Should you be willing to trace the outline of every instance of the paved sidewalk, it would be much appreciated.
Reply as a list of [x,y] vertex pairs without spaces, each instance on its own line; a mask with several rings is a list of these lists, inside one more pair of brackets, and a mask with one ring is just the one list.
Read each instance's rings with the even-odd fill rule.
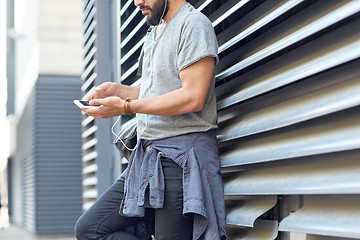
[[70,236],[39,236],[35,235],[20,227],[14,224],[10,224],[10,226],[6,228],[1,228],[0,231],[0,239],[3,240],[53,240],[51,239],[58,240],[75,240],[75,238]]
[[28,231],[22,227],[15,224],[10,224],[9,226],[9,220],[7,207],[5,204],[0,210],[0,240],[75,240],[75,237],[71,236],[57,235],[56,236],[52,235],[36,235]]

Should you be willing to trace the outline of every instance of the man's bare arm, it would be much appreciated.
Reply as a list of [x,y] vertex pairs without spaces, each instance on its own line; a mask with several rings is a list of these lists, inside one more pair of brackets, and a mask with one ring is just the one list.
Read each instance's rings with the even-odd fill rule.
[[177,115],[200,111],[203,109],[206,99],[209,87],[212,79],[215,62],[214,57],[206,57],[189,66],[179,73],[182,84],[181,88],[162,95],[149,98],[137,99],[140,87],[138,89],[134,88],[127,91],[126,88],[122,88],[116,95],[102,99],[94,99],[90,101],[90,105],[103,105],[98,108],[84,109],[83,111],[95,118],[107,118],[120,115],[124,115],[124,95],[128,96],[132,95],[135,99],[130,104],[130,109],[132,113],[139,113],[155,115]]

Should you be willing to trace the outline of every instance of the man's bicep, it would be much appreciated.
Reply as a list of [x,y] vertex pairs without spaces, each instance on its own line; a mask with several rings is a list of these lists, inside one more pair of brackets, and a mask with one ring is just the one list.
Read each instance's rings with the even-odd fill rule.
[[193,92],[198,96],[206,98],[207,93],[212,80],[215,62],[215,58],[211,56],[206,56],[198,61],[183,69],[180,73],[180,77],[183,87]]

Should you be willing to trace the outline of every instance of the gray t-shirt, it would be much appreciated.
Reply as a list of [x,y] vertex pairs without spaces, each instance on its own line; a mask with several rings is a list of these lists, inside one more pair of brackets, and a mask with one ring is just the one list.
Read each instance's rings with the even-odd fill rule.
[[[156,28],[153,28],[146,38],[140,58],[142,59],[140,99],[149,97],[162,95],[171,91],[181,88],[182,84],[179,75],[180,71],[204,57],[209,56],[216,58],[216,63],[218,62],[217,49],[217,40],[211,23],[207,17],[201,13],[188,3],[185,3],[167,24],[159,37],[155,39]],[[217,127],[217,119],[216,98],[214,90],[215,80],[213,76],[203,111],[173,116],[164,116],[137,114],[138,124],[138,137],[147,140],[153,140],[176,136],[188,133],[208,131]]]

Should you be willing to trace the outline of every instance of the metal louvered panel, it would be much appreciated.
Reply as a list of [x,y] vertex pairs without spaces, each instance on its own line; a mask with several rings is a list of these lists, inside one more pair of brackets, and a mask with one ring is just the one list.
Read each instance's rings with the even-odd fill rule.
[[10,220],[14,222],[19,225],[23,225],[22,206],[23,192],[21,186],[23,186],[23,180],[22,167],[23,161],[22,157],[20,153],[18,153],[14,156],[11,167],[11,174],[13,177],[11,184],[12,193],[13,197],[12,205],[9,205],[9,208],[11,208],[11,213]]
[[[345,206],[360,195],[359,163],[360,133],[359,123],[360,117],[360,71],[358,67],[360,62],[360,34],[354,30],[360,27],[360,1],[271,1],[251,3],[251,1],[242,6],[249,11],[239,17],[235,24],[228,23],[228,27],[215,26],[218,36],[220,62],[216,69],[219,121],[218,139],[227,205],[237,199],[239,205],[233,204],[228,212],[227,222],[231,239],[275,239],[277,234],[270,237],[249,238],[250,234],[259,234],[263,231],[248,224],[260,221],[280,221],[280,231],[278,239],[291,239],[287,232],[302,232],[306,234],[345,237],[360,238],[360,234],[354,230],[359,223],[357,208],[356,204]],[[270,197],[281,198],[273,209],[263,208],[260,199]],[[296,207],[288,207],[298,200],[305,195],[305,202]],[[321,194],[316,203],[323,200],[324,205],[316,204],[310,195]],[[245,214],[253,208],[260,211],[257,215]],[[336,217],[350,220],[329,222]],[[244,198],[255,205],[242,204]],[[335,196],[327,205],[330,196]],[[290,201],[286,196],[294,196]],[[354,214],[349,214],[353,208]]]
[[[81,89],[84,95],[95,86],[95,82],[97,75],[95,68],[97,63],[96,56],[97,47],[96,46],[96,7],[95,0],[91,0],[87,1],[84,1],[83,16],[83,59],[83,73],[81,77],[83,81]],[[98,195],[96,189],[97,181],[92,181],[90,185],[87,179],[96,177],[96,169],[97,171],[96,160],[97,154],[95,148],[97,141],[95,134],[97,129],[94,118],[86,115],[82,113],[82,122],[83,132],[82,136],[83,142],[83,155],[82,159],[83,165],[83,169],[88,169],[88,171],[83,171],[83,189],[84,193],[91,191],[95,193],[91,195],[87,194],[83,194],[83,210],[86,210],[96,199]]]
[[138,58],[143,44],[145,39],[145,34],[148,27],[145,23],[145,17],[141,13],[135,6],[133,1],[121,0],[120,3],[119,19],[120,17],[119,35],[120,41],[119,45],[120,57],[119,61],[120,65],[120,81],[125,84],[130,85],[134,83],[137,79],[136,74],[138,67]]
[[30,95],[24,112],[20,118],[17,127],[17,135],[16,137],[18,149],[15,154],[14,158],[13,171],[14,180],[12,185],[14,197],[13,196],[14,202],[12,207],[13,217],[13,221],[20,225],[24,226],[28,229],[34,231],[35,229],[35,210],[36,212],[35,203],[35,179],[34,175],[35,171],[34,169],[35,165],[35,150],[34,146],[35,138],[35,108],[33,107],[35,104],[35,94],[33,91]]
[[14,180],[13,185],[14,201],[13,210],[15,222],[24,226],[27,230],[39,234],[71,234],[76,220],[81,213],[82,200],[81,195],[81,156],[80,117],[76,114],[77,110],[68,99],[78,98],[80,94],[80,79],[75,77],[59,76],[43,76],[38,78],[29,98],[27,104],[18,124],[17,149],[14,159]]
[[[360,34],[357,30],[360,26],[360,1],[264,0],[199,0],[190,2],[211,20],[218,38],[220,63],[216,66],[216,91],[218,98],[219,125],[218,138],[227,210],[227,226],[230,239],[290,239],[290,232],[304,232],[311,240],[321,235],[328,237],[347,237],[360,238],[351,221],[359,224],[357,204],[351,205],[360,193],[359,163],[360,139],[360,94]],[[119,19],[120,81],[125,84],[138,84],[136,73],[138,66],[138,58],[147,28],[143,17],[135,8],[131,0],[120,0]],[[348,217],[350,221],[329,222],[324,216]],[[318,199],[324,200],[324,206],[318,206]],[[335,215],[325,215],[332,210]],[[353,208],[355,214],[348,214]],[[312,215],[314,220],[305,217]],[[280,222],[280,233],[277,227]],[[318,198],[311,197],[321,194]]]
[[269,46],[265,47],[259,51],[256,52],[250,56],[220,73],[216,75],[217,81],[221,80],[225,78],[270,56],[305,39],[310,36],[315,34],[357,13],[360,9],[359,3],[357,1],[353,1],[349,3],[342,6],[328,14],[317,19],[311,23],[293,33],[290,34],[277,41]]
[[[133,0],[119,0],[119,24],[118,33],[120,41],[118,42],[119,48],[119,80],[122,84],[131,85],[137,85],[140,83],[138,81],[137,70],[139,66],[138,59],[143,44],[145,40],[145,35],[148,28],[145,22],[145,17],[141,13],[135,6]],[[121,163],[121,169],[125,168],[128,162],[125,158],[122,158]],[[129,120],[129,117],[123,116],[120,120],[120,124],[124,124],[125,122]],[[118,131],[120,129],[115,129]]]
[[[116,60],[117,62],[116,49],[116,34],[112,34],[116,31],[116,13],[116,0],[106,1],[84,0],[83,11],[83,70],[82,77],[83,83],[81,89],[84,95],[102,83],[115,80],[117,71]],[[112,183],[118,176],[119,172],[115,165],[119,159],[118,155],[115,151],[115,147],[111,148],[111,131],[112,119],[101,120],[95,119],[82,113],[83,119],[82,124],[83,132],[82,136],[83,142],[82,148],[83,152],[82,163],[83,161],[83,210],[87,210],[95,201]]]
[[36,200],[34,204],[36,211],[36,232],[39,234],[71,234],[73,231],[73,227],[82,210],[81,181],[81,146],[80,127],[81,117],[77,114],[78,110],[69,100],[80,97],[80,79],[76,77],[40,76],[36,83],[35,126],[35,150],[36,162],[34,172],[36,175]]

